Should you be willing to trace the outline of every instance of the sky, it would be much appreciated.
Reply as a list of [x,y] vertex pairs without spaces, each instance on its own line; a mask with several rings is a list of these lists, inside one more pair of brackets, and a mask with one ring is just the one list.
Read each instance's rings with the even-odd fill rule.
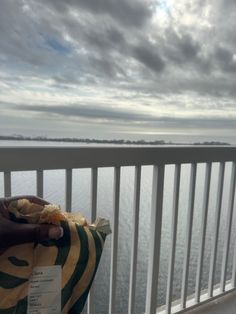
[[236,142],[236,0],[59,0],[0,0],[0,135],[18,134],[36,136],[70,137],[106,139],[142,139],[157,140],[161,138],[188,137],[199,139],[204,136],[212,140],[228,139]]

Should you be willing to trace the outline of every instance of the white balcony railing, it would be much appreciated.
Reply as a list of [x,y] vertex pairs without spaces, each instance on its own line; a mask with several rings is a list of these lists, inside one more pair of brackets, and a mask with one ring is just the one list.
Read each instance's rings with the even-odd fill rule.
[[[36,171],[36,194],[43,198],[44,184],[44,170],[65,169],[65,191],[66,209],[70,212],[72,205],[73,169],[84,168],[91,168],[91,217],[93,221],[97,214],[98,182],[98,169],[105,167],[114,167],[113,219],[111,223],[112,227],[110,279],[109,301],[103,300],[107,303],[107,313],[116,314],[116,300],[119,217],[120,199],[121,169],[125,166],[131,166],[135,167],[134,183],[133,220],[131,244],[131,258],[130,265],[123,265],[123,267],[130,267],[129,293],[127,297],[128,309],[129,314],[135,313],[135,297],[137,281],[137,258],[138,250],[141,177],[143,166],[148,165],[153,166],[152,183],[152,199],[150,209],[151,214],[146,294],[145,314],[154,314],[157,310],[157,298],[160,288],[158,283],[160,264],[161,237],[163,217],[163,201],[165,178],[165,168],[169,165],[174,165],[173,193],[169,196],[172,200],[172,212],[168,219],[171,226],[170,239],[170,245],[165,249],[170,251],[166,284],[166,301],[160,312],[165,313],[179,313],[219,296],[236,288],[236,255],[229,257],[229,248],[232,241],[232,220],[235,202],[236,154],[236,147],[179,147],[163,147],[80,147],[0,147],[0,170],[3,174],[4,195],[10,197],[12,189],[12,172],[19,171]],[[188,196],[187,221],[181,285],[181,296],[177,304],[173,302],[173,287],[179,204],[181,182],[180,177],[183,164],[190,164],[190,176],[186,193]],[[194,210],[197,172],[199,164],[205,164],[203,197],[200,223],[198,256],[195,283],[195,293],[189,301],[188,294],[188,286],[192,231],[194,224]],[[207,290],[203,294],[201,282],[203,274],[203,259],[204,259],[209,198],[213,163],[219,164],[219,169],[217,181],[217,189],[212,234],[210,266]],[[224,207],[226,226],[224,233],[224,242],[221,267],[221,277],[216,288],[215,283],[216,261],[222,205],[223,191],[225,184],[230,188],[227,201],[227,208]],[[98,314],[95,309],[96,301],[91,294],[88,304],[88,314]],[[231,257],[232,269],[231,280],[227,280],[227,266]],[[230,164],[230,180],[225,177],[225,164]]]

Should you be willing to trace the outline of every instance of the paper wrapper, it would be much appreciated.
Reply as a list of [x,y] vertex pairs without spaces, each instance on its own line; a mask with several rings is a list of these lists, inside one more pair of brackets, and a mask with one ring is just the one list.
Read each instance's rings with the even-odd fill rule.
[[[6,250],[0,257],[0,314],[13,313],[33,313],[42,314],[55,313],[72,314],[81,313],[85,303],[100,260],[106,235],[111,232],[108,220],[99,218],[90,226],[82,215],[68,215],[65,213],[57,212],[58,208],[53,205],[49,211],[48,215],[42,215],[43,210],[38,207],[38,211],[33,212],[28,209],[17,206],[20,204],[12,204],[8,207],[11,214],[11,219],[22,222],[47,223],[52,223],[53,219],[55,223],[62,226],[64,233],[63,237],[58,240],[53,240],[36,243],[25,244],[14,246]],[[37,294],[37,275],[37,270],[45,276],[42,271],[47,272],[47,277],[42,277],[40,282],[41,288],[45,293]],[[57,294],[53,295],[53,289],[57,289]],[[61,277],[56,278],[57,270]],[[46,292],[47,288],[52,291]],[[58,285],[56,280],[62,284]],[[44,305],[49,308],[45,310]],[[45,283],[45,288],[42,288]]]

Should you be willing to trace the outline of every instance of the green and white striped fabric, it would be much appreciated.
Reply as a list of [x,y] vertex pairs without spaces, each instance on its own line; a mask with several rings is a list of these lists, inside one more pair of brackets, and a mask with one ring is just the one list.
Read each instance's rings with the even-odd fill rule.
[[57,265],[61,265],[61,314],[71,313],[72,314],[81,313],[85,303],[100,260],[106,235],[103,233],[92,229],[87,226],[82,226],[73,222],[62,222],[62,226],[64,230],[64,234],[62,238],[58,240],[45,242],[24,244],[15,246],[8,249],[0,256],[0,314],[10,314],[15,313],[20,314],[27,313],[27,301],[29,282],[33,269],[37,267]]

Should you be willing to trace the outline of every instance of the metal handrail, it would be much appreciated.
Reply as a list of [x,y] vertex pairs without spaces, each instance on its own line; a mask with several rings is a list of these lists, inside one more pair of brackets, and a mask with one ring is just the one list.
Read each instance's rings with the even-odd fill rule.
[[117,146],[115,147],[0,147],[0,171],[10,171],[37,170],[60,169],[83,168],[106,167],[128,166],[135,165],[174,164],[210,162],[221,162],[236,160],[236,146],[170,146],[148,147],[123,147]]

